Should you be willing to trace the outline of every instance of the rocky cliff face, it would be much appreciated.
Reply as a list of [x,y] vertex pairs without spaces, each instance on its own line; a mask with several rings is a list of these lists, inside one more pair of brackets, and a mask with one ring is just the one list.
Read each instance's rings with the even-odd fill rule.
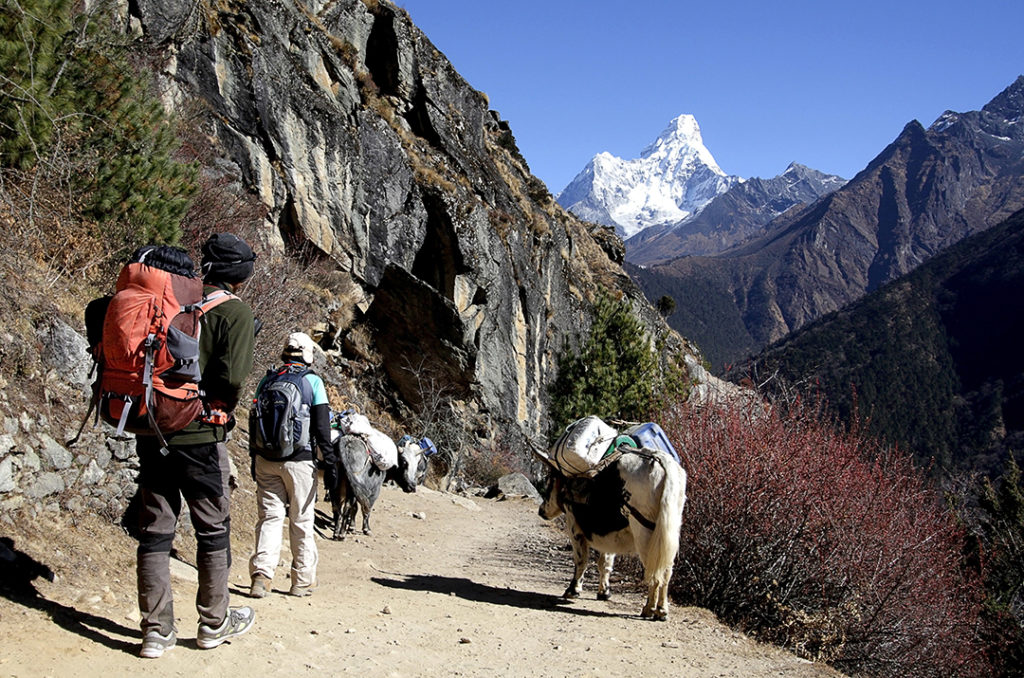
[[1024,206],[1024,128],[1019,124],[1024,111],[1024,79],[1020,78],[980,111],[945,114],[927,130],[915,120],[861,172],[844,187],[800,211],[785,214],[768,224],[766,236],[714,257],[687,257],[646,269],[632,269],[638,282],[650,293],[672,294],[679,309],[669,322],[704,349],[716,366],[737,360],[826,313],[831,312],[910,270],[966,236],[989,228]]
[[[130,4],[131,20],[140,34],[167,54],[168,97],[182,107],[196,99],[211,110],[216,124],[209,138],[223,156],[218,171],[236,174],[267,206],[266,236],[282,248],[300,243],[323,252],[352,277],[362,291],[359,320],[368,324],[393,386],[404,401],[415,405],[421,398],[416,374],[428,369],[479,417],[481,433],[516,428],[531,439],[545,432],[546,386],[554,371],[554,351],[588,324],[591,293],[600,283],[629,293],[654,327],[658,318],[585,226],[558,207],[519,154],[508,124],[490,109],[486,97],[469,86],[400,9],[388,2],[353,0],[302,3],[279,0],[200,2],[139,0]],[[621,242],[606,248],[621,260]]]
[[[260,264],[280,257],[262,270],[289,270],[296,260],[315,260],[315,270],[354,298],[352,314],[323,308],[325,360],[318,356],[316,368],[346,401],[331,404],[393,415],[380,423],[386,431],[411,424],[424,404],[451,406],[444,430],[467,448],[490,448],[522,455],[530,444],[545,444],[548,425],[547,386],[556,374],[556,353],[589,330],[594,292],[601,286],[626,294],[647,328],[683,357],[692,385],[692,399],[730,399],[739,389],[704,372],[700,355],[667,327],[622,269],[623,245],[610,228],[584,224],[557,205],[520,156],[509,127],[393,4],[371,0],[342,0],[304,5],[286,0],[135,0],[122,4],[124,23],[159,66],[164,99],[203,133],[187,143],[204,145],[202,171],[213,184],[250,192],[264,208],[244,212],[259,220]],[[88,405],[91,362],[80,334],[82,290],[63,289],[57,304],[50,275],[28,265],[13,269],[11,294],[0,297],[0,316],[12,320],[0,339],[0,524],[83,510],[117,521],[133,495],[138,462],[132,439],[114,438],[112,427],[87,427],[78,444],[70,445]],[[229,446],[239,459],[245,459],[244,423]],[[10,229],[9,216],[0,214],[0,233]]]

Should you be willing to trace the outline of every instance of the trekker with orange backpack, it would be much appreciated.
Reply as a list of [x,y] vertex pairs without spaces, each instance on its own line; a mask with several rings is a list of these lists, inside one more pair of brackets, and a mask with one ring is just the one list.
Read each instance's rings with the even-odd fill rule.
[[[159,425],[137,435],[137,450],[140,461],[140,538],[137,563],[138,598],[144,637],[140,657],[158,658],[177,641],[168,561],[183,497],[187,502],[197,541],[198,592],[195,600],[199,618],[196,644],[201,649],[213,648],[250,629],[256,613],[249,607],[229,608],[230,531],[229,460],[225,443],[235,423],[233,413],[254,363],[255,321],[251,308],[233,293],[253,274],[255,254],[243,240],[231,234],[214,234],[202,246],[202,299],[199,303],[198,370],[202,406],[200,414],[179,430],[160,430]],[[146,392],[168,391],[173,401],[176,382],[164,375],[161,386],[154,377]],[[142,402],[159,421],[161,409],[174,409],[146,396]],[[156,345],[157,356],[163,343],[158,337],[148,342]],[[104,327],[104,344],[111,318],[109,309]],[[167,286],[181,285],[181,280],[173,279]],[[120,420],[132,419],[121,410]],[[111,308],[118,301],[115,293]]]

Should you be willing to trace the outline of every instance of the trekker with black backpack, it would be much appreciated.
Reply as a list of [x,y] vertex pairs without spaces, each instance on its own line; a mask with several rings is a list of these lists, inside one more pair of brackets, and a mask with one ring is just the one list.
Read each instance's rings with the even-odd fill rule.
[[[136,430],[139,460],[140,536],[137,565],[139,605],[144,636],[140,657],[156,658],[175,645],[176,636],[169,565],[169,557],[184,496],[197,539],[198,590],[195,601],[199,617],[196,645],[203,650],[215,647],[251,629],[256,613],[249,607],[229,608],[230,530],[229,456],[225,443],[234,424],[234,412],[254,362],[255,322],[251,308],[233,293],[253,274],[255,254],[243,240],[231,234],[214,234],[202,246],[202,299],[193,345],[198,338],[197,365],[192,366],[200,389],[201,411],[182,427],[157,425],[148,430]],[[141,406],[131,396],[118,403],[117,387],[103,393],[115,410],[103,418],[131,422],[142,415],[134,409],[147,406],[157,421],[162,410],[174,409],[147,395],[149,391],[163,391],[173,402],[178,381],[166,376],[162,385],[153,379]],[[145,342],[157,356],[164,342],[156,331]],[[112,312],[108,308],[104,330],[104,345],[111,325]],[[165,311],[155,313],[153,325],[164,324]],[[173,277],[163,288],[181,287],[181,281]],[[192,262],[188,258],[186,272],[191,274]]]
[[310,369],[314,358],[314,342],[306,333],[296,332],[288,337],[281,355],[282,366],[269,370],[257,387],[249,417],[249,432],[252,475],[257,485],[258,518],[255,530],[255,548],[249,564],[251,580],[250,597],[262,599],[270,588],[280,556],[284,518],[288,516],[291,560],[289,594],[296,596],[309,596],[315,588],[318,551],[314,537],[315,507],[317,488],[317,467],[313,445],[318,446],[330,468],[334,468],[331,439],[329,402],[322,379]]

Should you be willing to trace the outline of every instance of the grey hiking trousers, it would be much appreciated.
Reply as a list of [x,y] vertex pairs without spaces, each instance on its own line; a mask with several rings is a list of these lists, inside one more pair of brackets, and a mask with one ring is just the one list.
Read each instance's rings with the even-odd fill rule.
[[150,437],[137,437],[137,448],[140,460],[139,490],[141,507],[139,517],[140,537],[137,562],[138,596],[142,631],[156,630],[165,635],[175,628],[169,561],[182,498],[186,501],[197,541],[198,589],[195,599],[200,623],[218,628],[227,615],[229,599],[228,582],[231,562],[230,541],[230,501],[228,452],[223,442],[189,446],[171,446],[168,456],[161,455],[159,441]]

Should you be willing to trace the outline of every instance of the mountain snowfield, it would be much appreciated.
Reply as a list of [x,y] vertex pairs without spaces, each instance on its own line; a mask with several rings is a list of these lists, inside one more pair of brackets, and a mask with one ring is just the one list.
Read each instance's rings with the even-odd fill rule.
[[695,215],[713,199],[744,180],[737,176],[728,175],[720,168],[703,142],[698,123],[692,115],[684,114],[675,118],[641,154],[637,159],[625,160],[604,152],[597,154],[557,197],[559,203],[581,218],[613,227],[625,239],[653,226],[676,224]]

